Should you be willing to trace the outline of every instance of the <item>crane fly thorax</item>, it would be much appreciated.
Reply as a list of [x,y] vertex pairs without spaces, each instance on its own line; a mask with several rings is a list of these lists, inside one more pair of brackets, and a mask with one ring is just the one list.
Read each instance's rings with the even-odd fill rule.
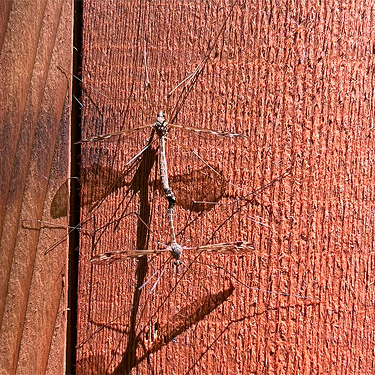
[[165,119],[164,113],[161,111],[160,111],[157,116],[157,120],[155,124],[154,125],[156,131],[159,137],[166,137],[168,133],[167,125],[168,125]]

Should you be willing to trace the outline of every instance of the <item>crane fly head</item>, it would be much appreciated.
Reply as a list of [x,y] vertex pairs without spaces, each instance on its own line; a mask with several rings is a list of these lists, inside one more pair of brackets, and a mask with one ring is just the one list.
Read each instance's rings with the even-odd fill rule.
[[157,117],[157,121],[162,124],[166,121],[165,118],[164,112],[163,111],[159,111],[161,112],[158,112]]

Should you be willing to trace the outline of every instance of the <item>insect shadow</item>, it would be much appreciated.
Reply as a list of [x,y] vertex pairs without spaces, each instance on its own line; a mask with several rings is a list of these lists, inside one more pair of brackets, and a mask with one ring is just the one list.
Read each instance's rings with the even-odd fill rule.
[[[88,370],[95,371],[95,366],[100,366],[101,375],[127,374],[133,369],[146,360],[150,371],[154,373],[150,363],[151,355],[158,352],[165,346],[172,342],[195,325],[206,318],[210,314],[220,306],[229,301],[235,289],[232,281],[228,278],[227,286],[222,290],[215,294],[209,293],[202,297],[198,298],[182,308],[175,314],[169,318],[167,324],[161,325],[157,322],[150,324],[148,330],[144,329],[137,333],[131,331],[133,324],[128,329],[114,324],[107,323],[106,328],[109,328],[129,337],[133,337],[133,341],[128,341],[126,348],[120,355],[117,351],[117,349],[113,349],[113,357],[120,357],[121,359],[113,371],[109,372],[110,363],[104,368],[104,358],[99,358],[96,356],[89,357],[77,364],[82,374]],[[184,374],[189,374],[208,352],[232,326],[257,317],[266,314],[271,311],[279,311],[285,309],[296,309],[316,306],[320,302],[317,300],[311,300],[307,301],[303,296],[296,296],[306,300],[292,304],[289,298],[287,304],[280,304],[275,307],[266,307],[259,311],[255,302],[248,306],[249,313],[237,318],[228,318],[228,322],[189,367]],[[80,346],[83,346],[91,340],[89,336]],[[102,324],[99,330],[104,328]],[[156,310],[154,317],[158,314]],[[137,355],[141,349],[142,353]]]
[[[214,208],[216,204],[220,202],[223,197],[231,197],[226,195],[227,183],[223,180],[221,181],[208,165],[198,169],[192,170],[185,174],[170,176],[170,184],[177,197],[176,205],[193,212],[197,212],[208,211]],[[125,172],[118,171],[113,168],[97,163],[88,168],[82,168],[81,173],[81,182],[92,187],[93,193],[82,201],[82,206],[93,206],[113,193],[122,188],[131,187],[135,192],[137,188],[134,181],[129,182]],[[62,217],[67,216],[68,196],[68,180],[61,185],[53,198],[50,208],[50,216],[55,219]],[[200,186],[204,186],[206,188],[195,190],[193,196],[190,187],[193,183]],[[161,182],[157,180],[156,186],[161,193],[163,188]],[[107,184],[105,185],[97,183],[99,178],[103,179]],[[154,163],[156,160],[156,149],[152,149],[154,156]],[[219,168],[215,166],[215,170],[222,174]],[[150,180],[149,185],[154,184]]]
[[[174,315],[170,319],[167,325],[159,325],[157,322],[152,325],[148,331],[144,330],[136,334],[134,323],[125,331],[123,327],[117,328],[113,328],[128,336],[129,338],[125,351],[121,354],[121,360],[111,374],[119,374],[130,373],[130,371],[145,360],[149,361],[151,355],[159,351],[179,336],[204,319],[216,309],[228,300],[233,293],[234,287],[231,282],[227,287],[215,294],[210,293],[196,300],[182,308]],[[81,374],[88,370],[95,371],[95,367],[99,367],[98,371],[102,374],[110,374],[104,367],[102,360],[98,359],[94,356],[86,359],[77,364],[77,369]],[[138,348],[142,348],[143,354],[137,356]],[[80,346],[86,345],[90,338],[87,338]],[[136,311],[140,306],[136,305],[133,310]],[[102,325],[99,329],[103,329]],[[111,366],[108,363],[107,367]],[[137,315],[138,312],[133,315]]]

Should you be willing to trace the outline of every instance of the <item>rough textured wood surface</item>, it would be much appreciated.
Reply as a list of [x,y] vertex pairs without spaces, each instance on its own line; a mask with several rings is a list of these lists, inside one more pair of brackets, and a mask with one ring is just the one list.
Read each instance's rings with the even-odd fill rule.
[[[1,239],[0,252],[0,335],[1,342],[0,361],[1,374],[64,374],[66,311],[64,277],[66,270],[67,245],[66,241],[48,253],[44,253],[67,231],[58,225],[67,226],[67,217],[53,220],[50,215],[50,206],[53,195],[67,178],[69,170],[69,110],[70,106],[69,85],[70,80],[58,69],[59,64],[69,69],[71,64],[72,14],[71,1],[34,1],[21,0],[3,2],[8,14],[2,14],[2,46],[0,60],[1,71],[0,78],[1,93],[0,120],[1,179],[0,222]],[[41,228],[35,220],[42,220],[52,223],[50,228],[44,224]]]
[[[90,257],[105,251],[158,247],[157,241],[168,242],[165,198],[158,190],[155,156],[156,147],[144,154],[141,163],[132,169],[123,165],[146,144],[150,132],[146,131],[114,141],[83,145],[82,166],[85,172],[82,190],[84,203],[78,310],[77,374],[108,374],[371,374],[375,372],[373,358],[374,294],[374,133],[373,54],[374,26],[373,9],[365,2],[342,2],[194,1],[92,1],[84,2],[83,81],[83,137],[150,124],[155,121],[156,111],[166,108],[166,94],[196,67],[211,45],[212,49],[204,70],[177,117],[177,124],[243,132],[249,136],[248,140],[220,141],[211,136],[199,137],[186,132],[171,132],[168,156],[171,178],[188,186],[189,194],[212,188],[197,177],[204,166],[176,143],[192,147],[226,176],[227,184],[215,207],[198,213],[181,203],[176,210],[178,240],[189,247],[214,242],[244,240],[252,242],[255,250],[241,257],[201,253],[198,258],[186,251],[179,273],[170,263],[154,291],[148,294],[155,278],[141,290],[137,288],[163,267],[168,255],[146,260],[130,260],[106,266],[90,265]],[[143,57],[147,50],[149,76],[156,104],[150,116],[144,117],[133,97],[150,112]],[[248,193],[263,186],[287,171],[291,173],[258,194],[255,200],[245,199]],[[178,92],[172,96],[172,108],[179,96]],[[177,191],[178,198],[188,193]],[[223,31],[215,44],[221,26]]]

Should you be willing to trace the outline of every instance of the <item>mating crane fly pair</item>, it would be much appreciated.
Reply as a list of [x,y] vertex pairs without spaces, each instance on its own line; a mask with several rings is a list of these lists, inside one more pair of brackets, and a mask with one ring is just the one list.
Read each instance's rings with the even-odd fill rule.
[[[146,147],[145,147],[125,165],[127,166],[140,157],[146,149],[150,146],[154,132],[157,133],[159,140],[159,150],[160,156],[159,161],[160,177],[166,199],[168,200],[168,218],[170,234],[170,244],[163,249],[157,250],[130,250],[108,252],[94,256],[91,260],[94,263],[110,263],[116,260],[132,257],[139,257],[151,254],[156,254],[170,250],[177,266],[181,263],[180,259],[182,254],[183,247],[177,243],[174,225],[174,209],[176,202],[176,196],[169,186],[167,161],[166,157],[165,144],[168,133],[171,127],[201,133],[211,134],[224,137],[231,137],[248,138],[248,136],[242,134],[216,130],[201,129],[193,127],[188,127],[176,124],[174,122],[186,99],[195,85],[205,66],[220,37],[224,32],[227,22],[239,0],[236,0],[232,5],[219,30],[212,42],[208,46],[206,52],[194,71],[190,74],[168,93],[167,100],[166,112],[169,113],[169,100],[172,94],[181,87],[183,87],[180,95],[177,100],[170,117],[170,124],[166,121],[164,112],[160,111],[157,115],[156,123],[114,133],[98,135],[81,141],[82,142],[93,142],[106,140],[114,136],[121,136],[128,134],[150,127],[153,129],[152,135]],[[213,251],[225,253],[237,253],[244,250],[253,249],[253,247],[250,243],[242,241],[236,241],[234,242],[221,243],[202,246],[194,248],[199,251]],[[149,91],[153,113],[156,113],[155,108],[155,101],[152,93],[147,64],[147,55],[145,50],[144,55],[144,63],[146,78],[146,86]],[[196,156],[208,166],[215,173],[222,177],[215,169],[201,158],[197,153],[193,152]],[[144,116],[145,112],[140,104],[134,99]]]
[[[164,112],[158,111],[156,123],[113,133],[99,135],[80,141],[83,142],[93,142],[107,140],[114,136],[121,136],[151,127],[153,130],[151,137],[147,145],[135,156],[125,165],[127,166],[140,157],[151,144],[154,132],[156,132],[159,139],[159,150],[160,156],[159,161],[160,177],[166,199],[168,200],[168,218],[170,234],[170,244],[163,249],[157,250],[130,250],[108,252],[94,256],[91,260],[94,263],[111,263],[115,261],[131,257],[138,257],[170,251],[177,265],[181,264],[181,258],[183,247],[177,243],[174,225],[174,209],[176,202],[176,196],[169,186],[167,161],[166,156],[166,148],[165,144],[170,128],[177,128],[190,131],[215,135],[223,137],[229,137],[248,138],[247,135],[225,131],[204,129],[179,125],[174,122],[186,99],[195,85],[220,37],[223,33],[228,20],[239,0],[236,0],[224,20],[220,29],[213,40],[212,44],[208,46],[206,52],[194,71],[190,74],[168,93],[167,100],[166,112],[169,113],[169,100],[175,91],[182,87],[182,92],[178,98],[170,117],[171,124],[166,121]],[[214,251],[224,253],[237,253],[254,248],[250,243],[242,241],[230,242],[206,245],[194,248],[198,251]],[[144,63],[146,79],[146,86],[149,91],[153,113],[156,113],[155,108],[155,101],[152,93],[147,64],[147,54],[144,50]],[[219,173],[197,153],[192,152],[213,171],[222,178],[221,174]],[[133,98],[144,116],[146,114],[141,105]]]
[[[169,185],[167,160],[166,155],[166,141],[169,129],[174,127],[201,133],[207,133],[224,137],[234,137],[247,138],[246,135],[217,130],[212,130],[189,127],[185,127],[180,125],[167,123],[164,112],[160,111],[154,124],[143,126],[138,128],[115,133],[99,135],[80,142],[93,142],[106,140],[114,136],[119,136],[131,132],[149,127],[154,129],[159,139],[159,148],[160,156],[159,161],[160,177],[165,196],[168,202],[168,218],[170,233],[170,244],[163,249],[155,250],[128,250],[107,252],[102,254],[96,255],[91,259],[91,263],[110,263],[131,257],[135,258],[147,255],[157,254],[169,251],[175,260],[174,262],[176,266],[180,265],[183,247],[177,243],[174,225],[174,209],[176,202],[176,197]],[[197,251],[213,251],[221,253],[238,253],[254,248],[250,243],[242,241],[231,242],[205,245],[194,248]],[[145,148],[127,163],[127,165],[136,159],[150,146],[150,141]],[[145,67],[146,65],[146,56],[145,54]],[[212,169],[214,168],[205,162]]]

